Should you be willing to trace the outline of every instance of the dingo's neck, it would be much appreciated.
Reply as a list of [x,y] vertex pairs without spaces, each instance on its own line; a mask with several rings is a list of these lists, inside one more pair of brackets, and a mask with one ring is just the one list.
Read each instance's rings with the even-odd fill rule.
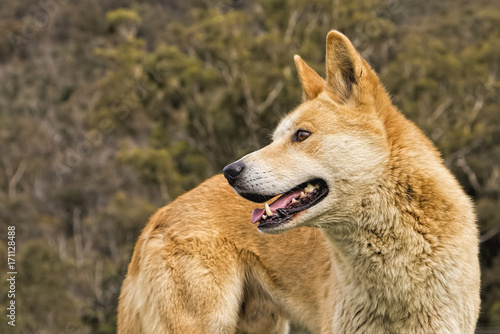
[[[475,261],[468,261],[464,257],[477,256],[477,232],[470,203],[466,197],[449,198],[446,194],[457,190],[458,185],[453,178],[442,177],[439,181],[442,188],[436,186],[431,171],[425,171],[424,176],[399,170],[397,175],[386,175],[382,184],[376,185],[369,194],[358,198],[359,204],[357,211],[352,215],[353,219],[343,224],[332,224],[322,230],[331,244],[336,274],[339,284],[337,293],[339,300],[334,311],[334,332],[345,333],[387,332],[418,333],[424,323],[434,328],[436,333],[449,333],[470,332],[475,324],[475,319],[466,319],[474,303],[467,299],[467,284],[474,284],[472,279],[464,285],[464,278],[473,268],[467,267]],[[397,169],[391,168],[391,174]]]

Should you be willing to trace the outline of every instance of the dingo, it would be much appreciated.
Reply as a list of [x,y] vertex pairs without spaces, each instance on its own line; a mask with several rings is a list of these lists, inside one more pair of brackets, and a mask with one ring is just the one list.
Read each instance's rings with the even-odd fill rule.
[[[436,149],[417,127],[396,110],[374,72],[345,36],[333,30],[327,37],[326,60],[326,79],[321,78],[296,55],[295,59],[306,100],[278,125],[271,144],[227,166],[224,175],[238,195],[229,187],[222,176],[215,176],[160,210],[153,216],[138,240],[121,293],[118,314],[118,333],[287,333],[289,318],[316,333],[449,333],[454,334],[473,333],[479,310],[478,233],[472,204],[455,179],[445,167]],[[251,202],[269,201],[278,196],[271,204],[260,205]]]

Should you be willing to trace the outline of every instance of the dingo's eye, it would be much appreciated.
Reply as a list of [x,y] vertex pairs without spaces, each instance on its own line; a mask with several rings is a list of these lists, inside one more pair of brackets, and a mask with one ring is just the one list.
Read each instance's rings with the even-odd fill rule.
[[292,142],[303,141],[307,139],[310,135],[311,134],[309,131],[301,129],[299,129],[295,134],[292,139]]

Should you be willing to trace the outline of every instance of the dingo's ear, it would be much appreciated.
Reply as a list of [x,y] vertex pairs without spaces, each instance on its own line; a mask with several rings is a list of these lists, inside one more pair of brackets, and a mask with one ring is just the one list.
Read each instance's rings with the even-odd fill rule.
[[322,92],[324,85],[325,81],[320,75],[307,65],[301,57],[295,54],[294,59],[298,72],[300,80],[302,85],[304,97],[307,100],[311,100],[315,98]]
[[348,38],[340,32],[333,30],[328,33],[326,45],[326,80],[330,91],[338,102],[344,102],[350,98],[359,82],[361,76],[363,63],[361,57],[356,50]]

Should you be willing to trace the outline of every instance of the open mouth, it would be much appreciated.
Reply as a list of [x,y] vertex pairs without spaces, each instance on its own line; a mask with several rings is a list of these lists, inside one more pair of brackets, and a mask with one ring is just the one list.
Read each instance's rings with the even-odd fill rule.
[[328,192],[328,188],[325,181],[319,179],[315,179],[299,185],[287,192],[283,194],[271,204],[265,204],[265,208],[261,209],[254,209],[251,217],[252,223],[259,223],[258,228],[270,228],[287,222],[292,219],[295,215],[317,204],[327,196]]

